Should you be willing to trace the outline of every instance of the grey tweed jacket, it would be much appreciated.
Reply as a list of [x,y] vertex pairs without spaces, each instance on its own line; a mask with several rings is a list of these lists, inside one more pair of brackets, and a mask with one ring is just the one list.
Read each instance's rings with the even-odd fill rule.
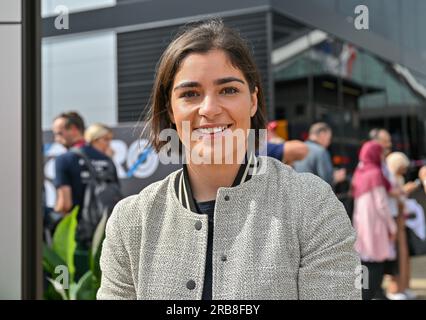
[[[219,188],[215,206],[213,245],[213,299],[361,299],[361,291],[356,284],[360,263],[358,255],[354,249],[355,234],[344,208],[333,193],[329,185],[314,175],[307,173],[297,173],[291,168],[272,158],[258,157],[259,163],[267,171],[252,176],[250,180],[232,188]],[[174,190],[174,183],[179,169],[161,181],[152,184],[144,189],[137,195],[131,196],[118,203],[108,222],[101,258],[102,280],[97,299],[201,299],[202,295],[206,256],[208,224],[207,216],[189,211],[180,203]]]

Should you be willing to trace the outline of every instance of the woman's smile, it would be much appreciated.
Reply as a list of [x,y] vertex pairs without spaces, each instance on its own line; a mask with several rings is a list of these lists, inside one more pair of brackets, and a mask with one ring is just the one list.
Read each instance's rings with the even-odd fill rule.
[[226,136],[228,136],[233,133],[232,132],[232,124],[209,124],[211,125],[206,125],[198,127],[193,130],[193,135],[194,139],[199,140],[217,140]]

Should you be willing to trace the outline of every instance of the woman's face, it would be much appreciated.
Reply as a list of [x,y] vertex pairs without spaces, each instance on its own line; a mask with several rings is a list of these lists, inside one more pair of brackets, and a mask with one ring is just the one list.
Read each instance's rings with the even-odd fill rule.
[[112,133],[109,133],[96,140],[92,143],[94,147],[95,147],[100,151],[106,154],[108,154],[110,150],[110,144],[113,138],[113,137]]
[[[183,60],[180,68],[176,74],[172,87],[171,98],[171,119],[176,125],[179,137],[187,149],[194,150],[201,155],[209,155],[210,159],[216,153],[222,155],[224,149],[226,154],[234,154],[241,145],[237,146],[236,139],[228,138],[237,132],[244,132],[247,136],[251,118],[257,112],[257,88],[251,93],[247,82],[241,70],[232,65],[224,51],[220,50],[213,50],[203,54],[195,53],[189,55]],[[218,159],[216,155],[213,160],[217,163]],[[231,141],[230,146],[224,140]],[[186,137],[192,137],[189,142]],[[222,153],[217,153],[220,147]],[[223,162],[224,156],[219,158]]]

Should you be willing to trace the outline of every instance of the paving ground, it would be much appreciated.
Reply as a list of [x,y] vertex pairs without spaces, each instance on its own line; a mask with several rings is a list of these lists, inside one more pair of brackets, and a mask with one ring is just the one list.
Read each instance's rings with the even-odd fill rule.
[[420,257],[416,257],[411,259],[411,273],[412,271],[410,285],[413,290],[418,294],[420,299],[422,299],[426,300],[426,256],[422,256]]
[[[410,287],[417,295],[419,300],[426,300],[426,256],[419,257],[415,257],[410,259],[411,265],[411,276]],[[386,277],[383,285],[386,289],[387,283]]]

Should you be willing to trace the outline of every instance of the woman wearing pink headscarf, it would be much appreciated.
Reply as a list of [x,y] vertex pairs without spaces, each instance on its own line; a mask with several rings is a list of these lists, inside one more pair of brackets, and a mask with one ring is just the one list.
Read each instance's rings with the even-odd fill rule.
[[369,141],[362,146],[359,156],[359,163],[354,174],[352,184],[352,188],[354,199],[354,210],[353,219],[354,227],[357,233],[357,239],[355,244],[355,248],[360,255],[363,265],[368,268],[368,288],[363,288],[363,299],[369,300],[374,298],[379,294],[384,274],[384,266],[386,260],[395,258],[392,248],[392,244],[395,240],[396,234],[396,224],[391,214],[388,201],[388,193],[391,187],[389,183],[382,173],[383,149],[376,141]]

